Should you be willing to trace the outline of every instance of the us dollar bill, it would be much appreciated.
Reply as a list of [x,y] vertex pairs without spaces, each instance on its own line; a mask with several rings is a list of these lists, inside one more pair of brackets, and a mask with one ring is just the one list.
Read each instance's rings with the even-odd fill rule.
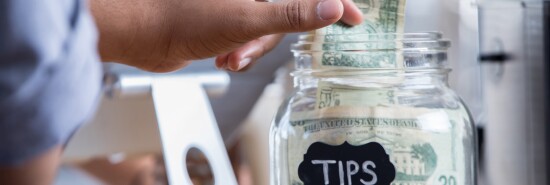
[[385,51],[375,51],[371,50],[365,51],[336,51],[325,50],[317,52],[312,52],[311,57],[312,69],[381,69],[404,69],[405,67],[402,52],[393,50]]
[[396,103],[395,92],[392,88],[386,88],[366,89],[362,87],[357,87],[341,85],[333,85],[327,82],[322,82],[322,81],[318,83],[317,96],[317,102],[316,109],[322,109],[331,107],[346,106],[374,106],[393,105]]
[[329,35],[356,34],[369,34],[392,33],[403,33],[404,29],[404,17],[406,0],[353,0],[356,6],[360,9],[363,14],[364,19],[362,24],[352,27],[340,22],[320,29],[315,30],[311,33],[319,36],[318,39],[323,42],[334,42],[339,40],[333,40],[335,39]]
[[[315,152],[332,153],[341,153],[346,151],[315,151],[310,148],[319,143],[335,147],[348,144],[354,147],[375,143],[381,145],[395,170],[391,185],[410,184],[420,184],[425,185],[449,183],[454,185],[471,184],[465,177],[466,172],[473,162],[471,158],[473,151],[469,151],[464,148],[463,139],[468,119],[461,116],[460,112],[448,112],[436,109],[416,108],[397,106],[376,106],[359,108],[355,106],[338,106],[318,110],[301,112],[293,112],[290,116],[290,124],[293,128],[294,133],[288,136],[288,165],[290,173],[291,185],[304,185],[303,174],[298,173],[300,166],[308,162],[306,156]],[[346,182],[350,179],[359,177],[372,182],[375,178],[368,179],[369,176],[361,176],[359,172],[351,170],[353,176],[349,176],[351,168],[341,168],[337,165],[338,159],[324,159],[336,161],[332,163],[326,162],[326,166],[313,165],[317,168],[325,167],[325,178],[326,182]],[[371,173],[371,177],[376,176],[380,179],[384,172],[376,174]],[[323,173],[313,178],[323,178]],[[381,163],[375,165],[381,168]]]
[[[362,24],[354,26],[348,26],[341,22],[310,32],[313,37],[309,50],[320,51],[312,53],[312,69],[339,68],[402,68],[403,61],[398,52],[393,50],[398,44],[392,41],[398,38],[404,31],[404,26],[405,22],[404,17],[406,0],[354,0],[355,3],[364,14],[364,20]],[[349,52],[351,51],[370,51],[368,52]]]

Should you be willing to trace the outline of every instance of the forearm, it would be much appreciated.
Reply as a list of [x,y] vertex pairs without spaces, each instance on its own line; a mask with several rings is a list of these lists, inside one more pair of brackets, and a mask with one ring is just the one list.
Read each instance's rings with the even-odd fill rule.
[[122,60],[122,55],[128,48],[126,44],[130,43],[135,36],[137,29],[133,28],[135,24],[140,24],[140,21],[133,14],[135,7],[129,5],[128,1],[124,0],[90,0],[90,5],[99,33],[99,39],[98,48],[102,60],[105,61]]
[[94,17],[100,34],[98,48],[103,61],[114,61],[128,64],[133,60],[139,60],[147,57],[146,53],[141,52],[152,48],[158,46],[163,34],[161,34],[166,29],[163,23],[162,6],[161,1],[151,0],[91,0],[90,2],[92,13]]

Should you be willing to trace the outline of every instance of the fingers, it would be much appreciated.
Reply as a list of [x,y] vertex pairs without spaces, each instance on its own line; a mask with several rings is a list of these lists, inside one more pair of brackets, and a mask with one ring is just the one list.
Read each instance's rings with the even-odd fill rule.
[[253,6],[248,6],[250,12],[249,16],[242,17],[242,19],[247,19],[250,24],[248,27],[256,32],[261,32],[260,35],[265,35],[278,33],[299,32],[312,30],[324,27],[336,22],[342,17],[344,11],[344,7],[341,0],[285,0],[281,2],[273,3],[251,2]]
[[248,35],[248,37],[260,37],[260,38],[249,42],[237,49],[227,54],[221,55],[216,58],[216,66],[219,68],[234,71],[239,71],[254,63],[257,59],[272,49],[281,40],[282,36],[280,33],[309,31],[327,26],[336,22],[341,19],[345,23],[352,25],[360,24],[363,20],[362,13],[356,6],[352,0],[285,0],[275,3],[251,2],[245,6],[247,13],[242,16],[236,17],[241,20],[235,22],[246,23],[241,25],[239,33]]
[[250,29],[256,31],[260,30],[262,36],[263,35],[279,33],[298,32],[308,31],[324,27],[334,23],[341,19],[345,23],[352,25],[360,24],[363,20],[362,13],[352,0],[284,0],[276,3],[254,2],[245,6],[251,13],[241,18],[246,20],[246,22],[252,25],[247,25]]
[[363,19],[363,14],[361,11],[355,4],[352,0],[341,0],[343,4],[344,11],[341,21],[345,22],[346,24],[353,25],[357,25],[362,23]]
[[227,54],[221,55],[216,58],[216,66],[220,69],[235,71],[240,71],[244,69],[253,64],[257,59],[261,57],[268,52],[272,50],[283,37],[283,34],[278,34],[274,35],[269,35],[261,37],[255,40],[251,41],[247,43],[241,47]]
[[216,57],[215,64],[215,65],[218,69],[225,70],[227,69],[227,59],[230,53],[226,53],[228,54],[223,54]]

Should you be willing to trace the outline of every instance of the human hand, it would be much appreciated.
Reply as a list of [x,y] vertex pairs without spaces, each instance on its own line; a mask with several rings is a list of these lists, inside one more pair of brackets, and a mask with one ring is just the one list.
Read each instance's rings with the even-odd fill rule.
[[284,33],[308,31],[326,26],[336,22],[341,19],[346,23],[352,25],[361,23],[362,16],[351,0],[285,0],[277,3],[259,2],[248,0],[92,0],[92,10],[99,28],[100,34],[99,50],[103,60],[116,61],[154,72],[168,72],[184,67],[192,60],[217,56],[216,65],[220,68],[235,71],[242,70],[269,51],[280,41]]

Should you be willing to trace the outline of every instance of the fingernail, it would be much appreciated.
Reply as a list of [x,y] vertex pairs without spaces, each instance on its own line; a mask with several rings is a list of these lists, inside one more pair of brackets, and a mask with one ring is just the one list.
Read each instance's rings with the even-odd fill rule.
[[238,69],[236,71],[240,70],[244,68],[251,63],[252,59],[250,58],[246,58],[242,60],[239,62],[239,64]]
[[340,0],[321,0],[317,6],[317,13],[319,18],[323,20],[329,20],[338,18],[342,13],[343,6]]
[[218,68],[218,69],[223,70],[227,70],[227,62],[225,62],[222,64],[223,65]]

